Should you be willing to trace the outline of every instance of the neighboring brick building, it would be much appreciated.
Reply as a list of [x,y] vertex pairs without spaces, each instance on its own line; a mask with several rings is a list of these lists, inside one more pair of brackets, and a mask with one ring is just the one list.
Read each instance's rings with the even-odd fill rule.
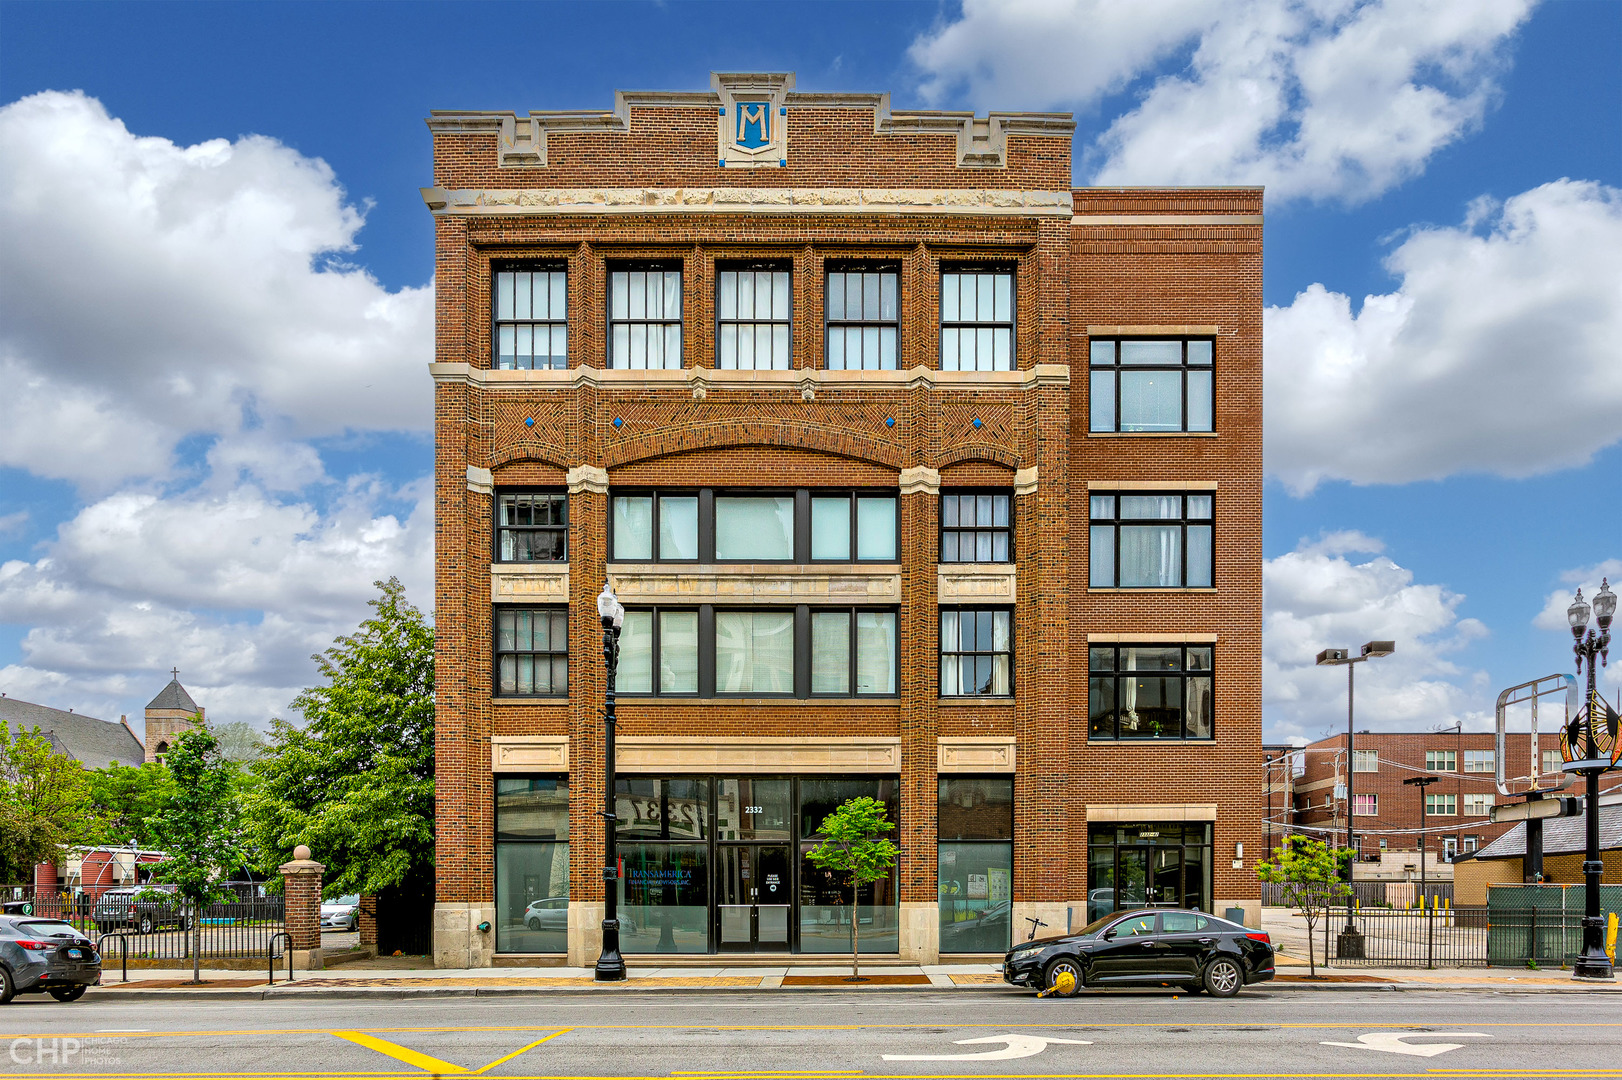
[[1254,864],[1260,835],[1261,193],[1260,189],[1071,189],[1072,118],[1062,114],[892,112],[886,94],[795,94],[792,74],[718,75],[706,93],[618,93],[614,112],[442,112],[433,114],[436,290],[437,963],[462,967],[548,953],[589,962],[600,945],[603,667],[595,598],[609,577],[628,611],[619,674],[620,909],[625,952],[836,952],[848,950],[849,895],[802,858],[821,816],[850,795],[873,794],[895,808],[900,866],[858,904],[863,949],[930,960],[942,952],[1000,952],[1031,916],[1060,931],[1110,903],[1162,902],[1259,914]]
[[[1495,803],[1521,800],[1497,795],[1494,732],[1463,733],[1448,730],[1428,733],[1357,733],[1354,744],[1357,760],[1352,789],[1359,854],[1357,877],[1405,880],[1418,875],[1418,837],[1421,824],[1420,787],[1403,785],[1404,779],[1432,772],[1439,779],[1423,788],[1427,801],[1427,873],[1445,878],[1452,874],[1448,858],[1484,847],[1513,827],[1512,821],[1494,825],[1488,817]],[[1305,760],[1304,772],[1295,781],[1295,825],[1333,831],[1336,845],[1345,845],[1346,809],[1344,789],[1346,736],[1342,734],[1309,744],[1300,751]],[[1532,771],[1530,736],[1524,732],[1507,732],[1506,777],[1527,777]],[[1559,782],[1561,755],[1558,729],[1540,734],[1538,768],[1545,787]],[[1563,795],[1583,795],[1587,782],[1574,777]],[[1605,776],[1602,790],[1622,789],[1622,774]]]

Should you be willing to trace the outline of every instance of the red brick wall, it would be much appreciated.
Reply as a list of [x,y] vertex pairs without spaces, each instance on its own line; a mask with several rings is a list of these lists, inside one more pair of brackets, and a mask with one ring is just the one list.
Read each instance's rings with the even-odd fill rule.
[[322,884],[321,872],[301,872],[284,874],[285,928],[291,939],[291,948],[295,950],[319,949],[322,945],[319,924]]

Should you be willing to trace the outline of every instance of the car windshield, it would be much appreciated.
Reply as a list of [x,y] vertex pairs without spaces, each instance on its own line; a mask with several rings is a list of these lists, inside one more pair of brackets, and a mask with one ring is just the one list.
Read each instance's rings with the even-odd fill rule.
[[30,920],[16,923],[17,928],[20,932],[41,937],[78,937],[78,932],[69,924],[59,920]]
[[351,894],[339,897],[325,902],[329,905],[338,906],[358,906],[358,895]]

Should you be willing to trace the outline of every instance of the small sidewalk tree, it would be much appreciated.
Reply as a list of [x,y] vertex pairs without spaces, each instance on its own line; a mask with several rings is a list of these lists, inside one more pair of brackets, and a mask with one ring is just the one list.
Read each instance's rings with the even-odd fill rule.
[[1290,835],[1273,853],[1273,859],[1258,865],[1258,876],[1261,881],[1279,883],[1286,906],[1297,908],[1306,923],[1310,978],[1316,976],[1313,937],[1314,926],[1336,901],[1350,895],[1352,890],[1341,878],[1341,866],[1351,854],[1351,849],[1331,849],[1325,841],[1302,835]]
[[889,820],[884,802],[865,796],[847,800],[824,818],[820,826],[821,842],[806,854],[816,867],[845,875],[852,889],[851,919],[852,923],[853,981],[859,980],[859,891],[861,887],[885,879],[896,862],[898,849],[884,834],[893,831],[894,825]]

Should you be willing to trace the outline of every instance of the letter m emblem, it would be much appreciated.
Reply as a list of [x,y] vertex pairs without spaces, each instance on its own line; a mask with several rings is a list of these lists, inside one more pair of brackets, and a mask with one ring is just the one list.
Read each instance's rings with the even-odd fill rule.
[[736,108],[737,115],[736,144],[741,148],[748,150],[756,150],[769,145],[771,138],[771,110],[769,102],[738,102]]

